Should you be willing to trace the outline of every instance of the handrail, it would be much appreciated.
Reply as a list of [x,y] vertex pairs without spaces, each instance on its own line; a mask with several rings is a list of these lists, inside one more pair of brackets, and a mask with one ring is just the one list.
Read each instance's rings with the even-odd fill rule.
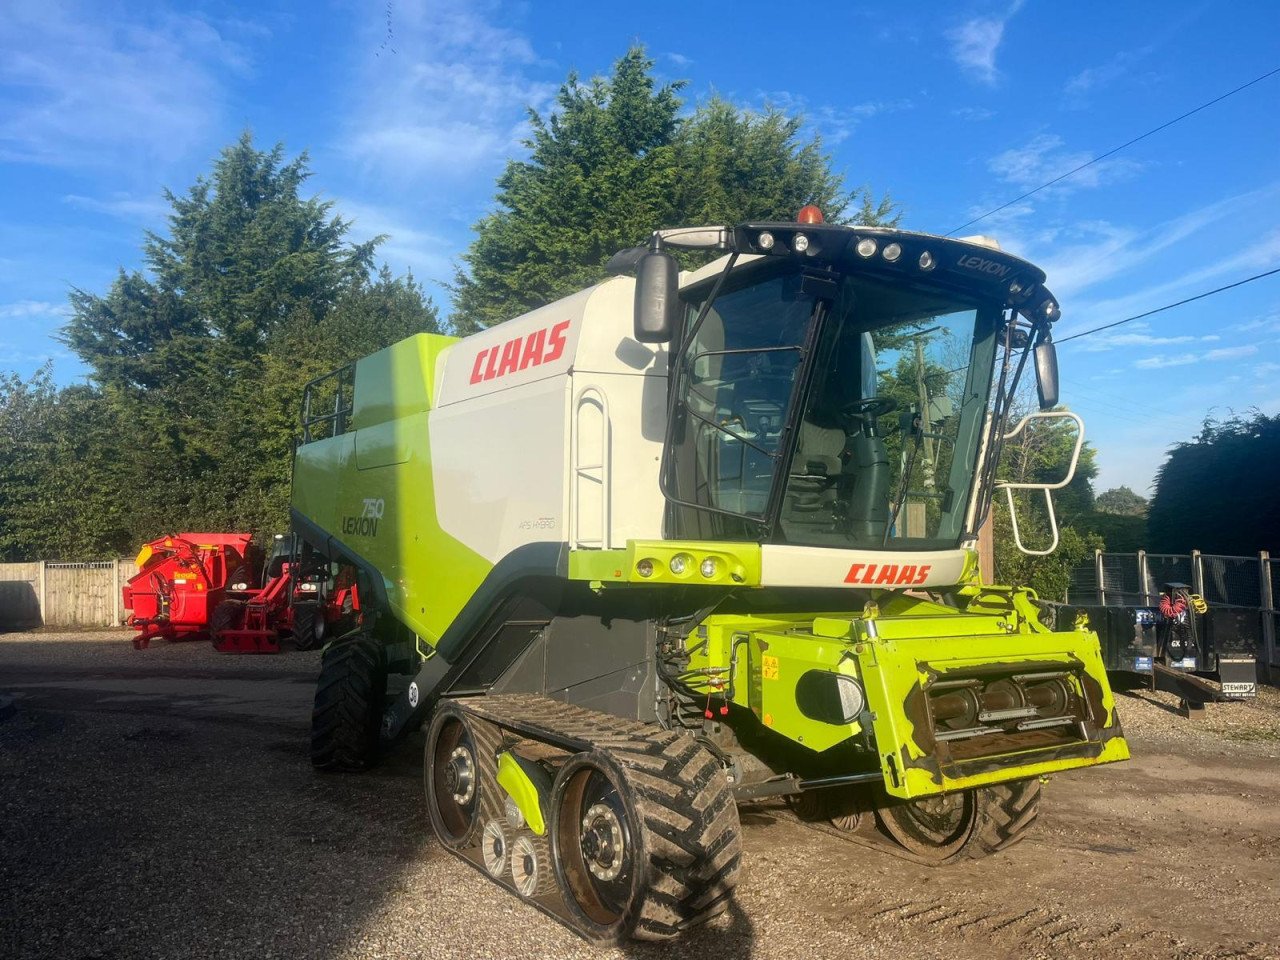
[[[574,400],[573,437],[572,441],[573,487],[572,519],[573,527],[571,539],[575,548],[596,545],[601,549],[611,549],[611,419],[607,397],[601,389],[593,385],[587,385],[579,390]],[[580,523],[579,508],[580,504],[579,483],[584,478],[601,483],[601,537],[597,540],[584,540],[579,537]],[[601,463],[584,465],[580,463],[580,449],[581,431],[579,423],[579,413],[587,403],[593,403],[599,407],[602,416],[601,431]],[[591,471],[599,471],[599,479],[592,475]]]
[[[310,381],[304,386],[301,421],[303,434],[302,443],[308,443],[314,440],[327,438],[313,435],[313,428],[322,424],[333,423],[326,437],[334,437],[345,433],[354,405],[354,364],[347,364]],[[330,380],[335,380],[333,408],[331,412],[313,414],[311,410],[315,389]],[[349,392],[350,396],[344,404],[344,392]]]
[[[1051,491],[1064,488],[1073,480],[1084,441],[1085,429],[1083,421],[1080,416],[1070,411],[1061,410],[1035,412],[1026,416],[1010,431],[1003,435],[1003,441],[1008,441],[1019,435],[1032,419],[1069,419],[1075,422],[1078,430],[1066,477],[1057,483],[1022,483],[1010,481],[996,481],[995,486],[1006,493],[1011,524],[1016,546],[1019,551],[1030,556],[1046,556],[1055,551],[1059,543],[1059,534]],[[1015,489],[1043,491],[1046,499],[1047,514],[1052,536],[1050,545],[1045,550],[1032,550],[1022,543],[1013,493]]]

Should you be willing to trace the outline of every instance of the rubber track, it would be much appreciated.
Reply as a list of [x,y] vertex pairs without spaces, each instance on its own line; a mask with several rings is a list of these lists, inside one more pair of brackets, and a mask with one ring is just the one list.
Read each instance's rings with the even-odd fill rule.
[[[462,701],[454,701],[446,703],[434,716],[426,742],[423,768],[424,786],[428,799],[429,815],[440,843],[456,852],[463,850],[480,842],[484,824],[491,820],[504,818],[504,806],[501,789],[497,783],[497,756],[503,748],[503,736],[498,726],[482,719],[465,709]],[[477,814],[467,834],[453,842],[444,837],[436,822],[436,814],[430,810],[433,773],[431,755],[435,745],[435,734],[446,717],[453,717],[464,723],[470,735],[478,777],[478,806]]]
[[648,876],[645,889],[622,924],[621,936],[647,940],[667,940],[717,914],[728,906],[741,866],[741,830],[730,784],[717,760],[690,737],[636,721],[631,721],[534,695],[504,695],[462,700],[468,710],[520,735],[575,752],[593,749],[606,752],[626,771],[645,830]]
[[325,770],[359,771],[369,768],[376,760],[386,681],[380,645],[369,636],[361,634],[328,647],[324,653],[315,696],[312,719],[311,757],[314,767]]

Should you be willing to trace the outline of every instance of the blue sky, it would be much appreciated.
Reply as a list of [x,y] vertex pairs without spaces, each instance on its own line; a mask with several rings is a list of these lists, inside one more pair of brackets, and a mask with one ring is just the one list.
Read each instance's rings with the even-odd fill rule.
[[[957,2],[948,4],[602,3],[315,2],[97,3],[8,0],[0,26],[0,368],[27,374],[51,357],[59,382],[73,382],[85,371],[52,337],[65,319],[68,288],[105,292],[119,266],[138,267],[143,230],[165,228],[162,186],[182,191],[242,129],[312,155],[313,187],[354,220],[356,237],[389,233],[381,255],[398,272],[410,267],[447,309],[441,286],[490,201],[505,159],[520,153],[527,106],[545,107],[570,68],[584,75],[606,72],[632,41],[645,43],[664,79],[687,79],[690,104],[714,91],[746,107],[772,103],[805,113],[850,183],[893,194],[912,229],[941,232],[1280,64],[1280,7],[1270,1],[1137,3]],[[1063,306],[1060,337],[1280,265],[1280,81],[1278,75],[974,227],[1043,266]],[[1194,434],[1207,411],[1280,410],[1280,275],[1207,300],[1062,347],[1063,400],[1085,416],[1100,462],[1099,490],[1124,482],[1144,493],[1169,444]]]

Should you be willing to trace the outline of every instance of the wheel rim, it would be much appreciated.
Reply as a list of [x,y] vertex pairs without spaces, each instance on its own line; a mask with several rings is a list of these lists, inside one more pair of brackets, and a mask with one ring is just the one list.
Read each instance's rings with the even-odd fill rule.
[[635,868],[635,843],[628,821],[627,808],[618,788],[605,771],[585,763],[568,777],[561,792],[556,831],[557,859],[568,894],[588,918],[601,925],[611,925],[623,916],[631,899]]
[[882,824],[890,835],[905,848],[919,856],[938,861],[948,858],[964,846],[972,830],[976,814],[973,791],[964,791],[888,805],[880,810]]
[[452,718],[443,724],[436,739],[432,757],[431,790],[439,826],[446,840],[456,844],[464,843],[471,834],[476,822],[479,805],[475,749],[469,732],[461,721]]

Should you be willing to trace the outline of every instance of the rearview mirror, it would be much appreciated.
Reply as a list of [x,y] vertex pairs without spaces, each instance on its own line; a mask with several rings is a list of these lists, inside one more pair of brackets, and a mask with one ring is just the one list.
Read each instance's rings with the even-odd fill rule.
[[636,340],[642,343],[666,343],[671,340],[680,312],[680,302],[678,296],[678,280],[679,268],[675,259],[666,253],[650,251],[640,259],[637,269],[635,293],[634,334]]
[[1055,344],[1051,341],[1041,340],[1034,349],[1034,358],[1040,409],[1043,411],[1052,409],[1059,403],[1059,386],[1058,367]]

